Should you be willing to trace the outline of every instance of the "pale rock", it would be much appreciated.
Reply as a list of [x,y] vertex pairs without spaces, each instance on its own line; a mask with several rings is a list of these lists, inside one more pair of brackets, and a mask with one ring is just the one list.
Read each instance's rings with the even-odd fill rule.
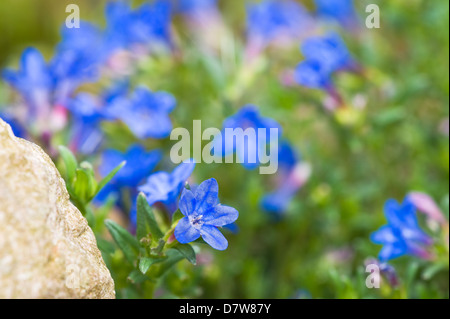
[[32,143],[14,136],[10,127],[0,119],[0,298],[115,298],[114,283],[97,247],[95,237],[86,220],[71,202],[63,180],[52,161],[41,148]]

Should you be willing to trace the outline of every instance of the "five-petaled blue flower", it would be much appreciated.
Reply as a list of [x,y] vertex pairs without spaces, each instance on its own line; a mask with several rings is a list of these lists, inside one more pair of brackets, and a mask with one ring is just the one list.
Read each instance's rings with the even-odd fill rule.
[[125,123],[134,134],[137,137],[141,139],[152,138],[164,138],[170,135],[172,128],[171,120],[169,114],[176,107],[176,100],[171,94],[164,92],[152,92],[146,88],[141,86],[136,89],[130,98],[125,96],[115,98],[109,105],[108,112]]
[[200,184],[194,191],[188,190],[184,190],[179,203],[179,209],[184,216],[177,224],[174,234],[176,239],[181,243],[185,244],[196,240],[201,236],[205,242],[215,249],[220,250],[225,250],[228,246],[228,241],[217,228],[231,224],[237,220],[238,216],[238,211],[232,207],[224,206],[219,203],[218,192],[218,182],[214,179],[209,179]]
[[379,259],[383,262],[405,255],[413,255],[422,258],[428,258],[430,253],[423,247],[432,244],[432,239],[426,234],[422,230],[419,226],[416,214],[416,208],[410,201],[406,200],[400,205],[394,200],[388,200],[385,205],[385,214],[388,224],[382,227],[371,235],[371,239],[374,243],[384,245],[379,254]]
[[172,173],[162,172],[157,172],[153,174],[148,178],[146,183],[137,189],[142,192],[147,196],[147,200],[150,205],[160,202],[164,203],[169,209],[173,210],[177,199],[186,182],[192,173],[195,167],[194,160],[184,162],[177,167],[176,167]]
[[356,27],[358,23],[358,19],[353,2],[353,0],[315,0],[315,2],[319,16],[327,19],[334,20],[342,25],[344,28],[351,29]]
[[[247,169],[253,169],[258,167],[260,163],[260,154],[266,151],[266,147],[270,144],[273,139],[278,139],[281,135],[281,126],[274,120],[270,118],[266,118],[261,116],[257,107],[253,105],[247,105],[242,108],[234,115],[224,120],[222,133],[214,138],[213,156],[227,156],[236,152],[239,162]],[[240,139],[238,136],[240,129],[243,133]],[[260,136],[263,131],[265,134],[265,139]],[[236,137],[233,137],[233,132],[236,133]],[[273,132],[276,132],[275,137]],[[246,133],[249,133],[246,137]]]

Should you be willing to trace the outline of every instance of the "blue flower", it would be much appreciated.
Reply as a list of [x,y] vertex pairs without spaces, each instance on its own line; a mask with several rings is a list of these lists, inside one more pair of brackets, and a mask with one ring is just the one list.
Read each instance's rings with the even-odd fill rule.
[[335,33],[331,33],[326,35],[318,37],[311,37],[302,42],[301,51],[307,60],[311,61],[315,61],[320,64],[322,69],[329,73],[342,70],[351,70],[355,67],[355,63],[343,40]]
[[30,119],[42,113],[46,114],[49,112],[52,103],[51,98],[51,94],[54,84],[50,69],[40,52],[34,48],[27,48],[23,53],[21,57],[19,70],[15,71],[8,69],[4,70],[3,75],[4,80],[8,83],[20,93],[26,102],[29,108],[28,113]]
[[99,125],[101,120],[105,119],[105,112],[102,105],[102,101],[98,98],[88,93],[80,93],[74,98],[70,100],[66,104],[66,108],[73,114],[73,122],[71,128],[71,149],[75,150],[83,154],[91,154],[97,150],[103,139],[103,133]]
[[195,163],[192,161],[185,162],[176,167],[172,173],[162,172],[158,172],[153,174],[148,178],[146,183],[137,189],[145,194],[150,205],[160,202],[164,203],[167,206],[172,209],[185,183],[192,173],[195,167]]
[[325,90],[331,87],[332,83],[331,74],[328,69],[324,69],[324,65],[317,61],[313,60],[306,60],[299,63],[295,70],[294,78],[297,83],[303,86],[310,88],[324,89]]
[[176,239],[183,244],[189,243],[197,239],[201,236],[205,242],[215,249],[220,250],[225,250],[228,246],[228,241],[217,228],[231,224],[237,220],[238,216],[238,211],[231,207],[220,205],[218,197],[218,182],[214,179],[209,179],[200,184],[194,192],[189,190],[184,190],[179,203],[179,209],[185,217],[180,220],[176,226],[174,234]]
[[55,83],[55,99],[56,103],[64,105],[72,92],[80,85],[84,82],[91,82],[97,80],[100,72],[100,67],[104,64],[110,53],[106,48],[106,44],[104,34],[98,27],[89,23],[82,21],[79,28],[70,28],[62,27],[62,41],[58,44],[55,56],[51,62],[51,70]]
[[132,11],[129,1],[119,1],[109,2],[106,7],[106,18],[107,22],[106,37],[111,49],[118,48],[125,48],[129,49],[137,44],[152,45],[157,44],[170,45],[170,25],[171,21],[170,10],[170,4],[166,1],[159,0],[152,4],[146,3]]
[[164,138],[170,135],[172,129],[172,125],[169,114],[176,106],[176,100],[171,94],[163,92],[152,92],[144,87],[139,87],[134,92],[130,98],[122,97],[114,99],[109,107],[110,114],[115,114],[116,117],[124,122],[128,126],[135,136],[141,139],[152,138]]
[[296,38],[309,29],[311,22],[311,18],[303,6],[294,1],[279,1],[267,0],[257,4],[253,4],[247,7],[248,14],[247,23],[247,30],[250,38],[254,40],[261,41],[267,44],[280,37]]
[[306,59],[299,64],[296,68],[294,76],[296,82],[301,85],[306,87],[326,90],[330,92],[334,91],[332,79],[332,73],[343,70],[350,71],[357,71],[359,67],[352,57],[345,44],[341,38],[336,33],[331,33],[324,36],[318,37],[312,37],[305,40],[301,47],[301,50]]
[[403,204],[399,204],[394,200],[388,200],[385,205],[384,211],[388,224],[382,227],[371,235],[371,239],[374,243],[384,245],[379,254],[379,259],[383,262],[405,255],[412,255],[423,258],[427,258],[429,254],[423,246],[430,245],[433,241],[428,235],[423,232],[419,226],[416,214],[416,207],[406,199]]
[[[247,105],[242,108],[234,115],[226,119],[223,124],[223,129],[221,135],[214,138],[214,146],[213,148],[214,156],[227,156],[231,154],[236,153],[240,163],[247,169],[253,169],[259,166],[260,161],[258,156],[261,152],[266,150],[267,145],[271,142],[270,138],[279,138],[281,135],[281,126],[274,120],[270,118],[266,118],[261,116],[256,106],[252,105]],[[229,133],[237,130],[241,129],[245,133],[248,129],[253,130],[254,135],[249,134],[247,138],[232,138]],[[260,129],[264,129],[266,136],[265,144],[260,143]],[[270,129],[276,129],[278,133],[276,137],[271,135]]]
[[106,176],[108,174],[123,161],[126,161],[126,165],[116,174],[111,183],[116,185],[130,187],[137,187],[140,182],[151,173],[162,157],[161,152],[157,150],[148,152],[140,145],[136,144],[129,147],[127,151],[123,153],[117,150],[110,149],[103,152],[102,157],[102,163],[99,168],[99,171],[102,176]]
[[354,7],[353,0],[315,0],[316,7],[319,15],[325,18],[331,19],[336,21],[346,28],[352,28],[356,26],[358,21],[357,15]]

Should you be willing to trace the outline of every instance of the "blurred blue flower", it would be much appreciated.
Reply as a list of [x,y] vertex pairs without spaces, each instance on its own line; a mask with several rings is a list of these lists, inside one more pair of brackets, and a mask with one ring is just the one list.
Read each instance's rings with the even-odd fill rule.
[[103,139],[103,133],[99,125],[101,120],[105,119],[105,113],[101,99],[87,93],[80,93],[74,98],[69,100],[65,107],[71,112],[73,121],[70,128],[71,132],[71,139],[70,148],[75,151],[85,154],[91,154],[97,150]]
[[112,1],[107,3],[106,10],[106,19],[107,23],[106,34],[106,38],[110,49],[124,48],[131,49],[135,44],[154,45],[163,45],[170,46],[170,25],[171,21],[170,10],[170,4],[168,1],[160,0],[153,3],[145,3],[133,10],[129,1]]
[[110,52],[107,51],[104,33],[96,26],[87,22],[82,21],[79,28],[68,28],[63,26],[61,30],[62,41],[57,46],[56,53],[51,62],[51,70],[55,83],[55,99],[56,103],[64,105],[72,92],[80,85],[84,82],[91,82],[97,80],[101,67],[105,62]]
[[342,70],[354,70],[356,64],[341,37],[335,33],[330,33],[323,36],[317,37],[310,37],[303,42],[301,46],[301,51],[307,60],[312,61],[317,61],[325,71],[329,72],[329,73]]
[[300,62],[296,68],[294,74],[294,79],[298,84],[309,88],[313,88],[327,90],[333,86],[331,75],[328,69],[325,68],[323,64],[318,61],[314,60],[305,60]]
[[10,114],[4,113],[0,113],[0,118],[4,121],[9,124],[15,136],[21,138],[26,138],[27,134],[25,127],[17,120],[12,116]]
[[128,150],[124,153],[113,149],[109,149],[103,152],[102,157],[102,162],[99,168],[100,174],[104,177],[108,174],[122,162],[126,160],[126,165],[118,172],[112,180],[111,183],[116,185],[130,187],[137,187],[140,182],[151,173],[161,159],[163,154],[158,150],[151,151],[147,152],[143,146],[135,144],[128,148]]
[[194,192],[190,190],[184,190],[179,203],[179,209],[185,217],[180,220],[176,226],[174,234],[176,239],[183,244],[189,243],[196,240],[201,236],[205,242],[215,249],[220,250],[224,250],[228,247],[228,243],[226,239],[218,229],[220,227],[231,224],[237,220],[239,214],[237,210],[228,206],[224,206],[219,203],[218,192],[218,182],[214,179],[209,179],[200,184]]
[[[266,118],[261,116],[257,107],[253,105],[247,105],[242,108],[234,115],[228,118],[224,121],[221,135],[214,138],[214,146],[213,148],[214,156],[227,156],[231,154],[236,153],[240,163],[247,169],[253,169],[258,167],[260,162],[259,155],[261,151],[266,149],[267,145],[271,142],[270,138],[274,138],[278,139],[281,135],[282,128],[276,121],[270,118]],[[254,138],[250,138],[250,133],[248,138],[230,138],[226,131],[232,131],[237,129],[242,129],[245,135],[246,129],[253,129],[254,133]],[[259,129],[265,129],[266,139],[264,145],[260,145],[260,133]],[[270,129],[275,129],[279,132],[276,137],[271,135]]]
[[353,71],[355,72],[359,70],[359,66],[351,55],[342,39],[335,33],[331,33],[326,35],[318,37],[311,37],[304,41],[301,47],[301,50],[306,59],[297,66],[294,75],[295,81],[302,86],[321,89],[333,92],[334,88],[331,75],[335,72],[340,71]]
[[150,205],[160,202],[164,203],[169,209],[173,209],[179,194],[183,188],[185,183],[192,173],[195,167],[195,163],[192,161],[184,162],[174,169],[173,173],[159,172],[153,174],[148,178],[146,183],[137,189],[145,194]]
[[294,148],[288,141],[284,140],[279,143],[278,150],[278,163],[279,169],[283,172],[288,172],[295,168],[296,164],[301,160],[301,158],[297,151]]
[[283,1],[266,0],[260,3],[249,5],[247,9],[248,16],[247,21],[247,31],[250,38],[253,41],[263,42],[263,45],[268,44],[272,41],[278,38],[297,38],[306,32],[312,24],[312,20],[305,8],[297,2],[289,0]]
[[358,19],[353,2],[353,0],[315,0],[316,5],[318,14],[323,17],[329,19],[334,20],[341,24],[344,28],[354,28],[358,24]]
[[19,70],[15,71],[10,69],[3,70],[3,76],[4,80],[20,93],[26,102],[28,107],[28,117],[32,120],[39,114],[49,114],[52,103],[52,93],[54,82],[49,67],[40,52],[34,48],[26,48],[22,54],[20,62]]
[[428,258],[429,254],[423,246],[430,245],[433,241],[428,235],[423,232],[419,226],[416,214],[416,208],[410,201],[406,200],[402,204],[398,204],[395,200],[388,200],[385,205],[384,211],[388,224],[382,227],[371,235],[371,239],[373,243],[384,245],[379,254],[379,259],[383,262],[405,255],[413,255],[422,258]]
[[176,100],[171,94],[163,92],[152,92],[144,87],[139,87],[134,92],[130,98],[124,96],[115,98],[108,107],[108,112],[124,122],[134,134],[137,137],[141,139],[152,138],[164,138],[170,135],[172,128],[171,120],[168,114],[176,107]]

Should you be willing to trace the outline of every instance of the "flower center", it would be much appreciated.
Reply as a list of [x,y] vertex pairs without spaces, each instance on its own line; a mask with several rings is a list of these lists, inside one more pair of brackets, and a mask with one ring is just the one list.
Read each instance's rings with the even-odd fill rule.
[[191,216],[189,219],[190,222],[192,226],[196,229],[200,229],[204,223],[202,219],[203,219],[203,215],[198,215],[196,216]]

